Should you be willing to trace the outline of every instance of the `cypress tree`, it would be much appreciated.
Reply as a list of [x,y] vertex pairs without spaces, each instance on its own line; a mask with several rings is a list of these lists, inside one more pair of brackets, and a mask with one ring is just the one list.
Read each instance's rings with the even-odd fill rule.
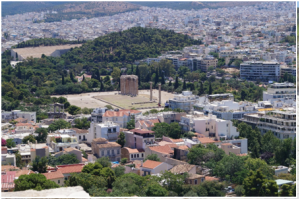
[[100,76],[99,69],[96,69],[96,78],[100,83]]
[[65,83],[64,78],[64,74],[62,74],[62,85],[66,84]]
[[179,85],[178,76],[176,76],[175,85],[174,83],[174,88],[177,89]]
[[172,83],[170,79],[169,84],[168,86],[172,86]]
[[186,81],[184,80],[183,86],[183,90],[186,90],[187,86],[186,88]]
[[72,70],[70,73],[70,77],[71,81],[74,81],[74,78]]
[[155,86],[157,84],[159,79],[158,69],[157,67],[156,71],[155,75],[156,73],[155,78]]
[[83,74],[83,78],[82,81],[85,81],[85,76]]
[[22,75],[20,66],[18,66],[17,78],[18,77],[20,79],[22,79]]
[[165,82],[164,72],[162,72],[161,75],[162,81],[162,85],[166,83]]
[[200,81],[200,86],[198,95],[200,96],[201,95],[204,93],[203,83],[201,82]]
[[209,94],[211,95],[213,91],[212,89],[211,82],[209,82]]

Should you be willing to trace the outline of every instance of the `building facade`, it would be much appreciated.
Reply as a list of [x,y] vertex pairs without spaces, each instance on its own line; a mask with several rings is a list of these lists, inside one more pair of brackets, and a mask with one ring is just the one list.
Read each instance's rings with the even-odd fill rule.
[[255,81],[259,80],[260,81],[266,82],[271,81],[279,81],[281,75],[280,72],[280,63],[278,62],[269,62],[253,61],[250,61],[240,64],[240,78],[246,80]]

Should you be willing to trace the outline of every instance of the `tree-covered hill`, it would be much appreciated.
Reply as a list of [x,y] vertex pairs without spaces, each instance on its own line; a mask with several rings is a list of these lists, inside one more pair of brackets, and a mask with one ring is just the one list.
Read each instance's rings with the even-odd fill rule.
[[74,41],[70,41],[61,39],[49,38],[41,38],[37,39],[34,39],[28,40],[24,42],[22,42],[12,47],[13,48],[22,48],[31,47],[48,46],[62,45],[67,44],[79,44],[87,42],[85,41],[76,40]]
[[63,58],[67,58],[72,61],[76,63],[95,62],[122,62],[131,63],[137,60],[143,59],[149,57],[155,57],[159,55],[164,51],[179,50],[186,46],[201,44],[201,40],[194,40],[185,35],[175,33],[174,31],[148,28],[135,27],[128,30],[121,32],[117,32],[109,34],[86,43],[80,48],[76,48],[64,55]]
[[[84,92],[92,92],[94,87],[104,91],[112,91],[118,89],[118,84],[112,85],[108,76],[104,78],[100,78],[100,76],[110,75],[109,70],[114,70],[113,74],[121,74],[117,71],[122,67],[126,67],[129,69],[133,69],[132,61],[150,57],[160,55],[162,51],[175,50],[181,49],[186,46],[202,43],[200,41],[191,39],[187,36],[175,33],[173,31],[165,30],[141,28],[133,28],[119,33],[112,33],[84,43],[81,47],[72,49],[61,57],[50,57],[42,55],[42,58],[29,58],[23,62],[17,64],[14,69],[10,64],[11,58],[9,49],[2,54],[2,109],[7,110],[18,108],[20,103],[33,103],[36,105],[41,105],[48,104],[50,99],[48,95],[57,94],[78,94]],[[81,76],[83,71],[92,75],[92,79],[87,79],[79,84],[75,76]],[[146,81],[151,78],[152,74],[148,73],[149,77],[143,77]],[[46,42],[49,40],[42,39],[33,41]],[[153,68],[152,72],[157,70]],[[115,78],[117,82],[119,78]]]

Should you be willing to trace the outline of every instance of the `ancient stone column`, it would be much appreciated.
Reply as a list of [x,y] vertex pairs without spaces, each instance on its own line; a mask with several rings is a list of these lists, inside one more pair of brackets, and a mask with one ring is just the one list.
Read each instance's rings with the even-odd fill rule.
[[161,104],[161,84],[158,84],[159,90],[159,104]]
[[150,101],[152,101],[152,82],[150,82]]

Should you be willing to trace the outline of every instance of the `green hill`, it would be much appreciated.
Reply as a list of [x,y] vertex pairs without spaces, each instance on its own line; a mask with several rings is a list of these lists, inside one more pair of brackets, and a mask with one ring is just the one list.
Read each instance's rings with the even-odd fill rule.
[[63,57],[71,60],[76,63],[95,62],[93,63],[104,62],[122,62],[131,63],[137,60],[143,59],[149,57],[155,57],[161,54],[161,52],[181,49],[186,46],[197,44],[201,44],[201,41],[191,39],[186,35],[178,34],[173,31],[167,30],[155,29],[147,28],[135,27],[128,30],[122,32],[118,32],[112,33],[88,42],[84,44],[81,48],[76,48],[69,52],[65,55]]

